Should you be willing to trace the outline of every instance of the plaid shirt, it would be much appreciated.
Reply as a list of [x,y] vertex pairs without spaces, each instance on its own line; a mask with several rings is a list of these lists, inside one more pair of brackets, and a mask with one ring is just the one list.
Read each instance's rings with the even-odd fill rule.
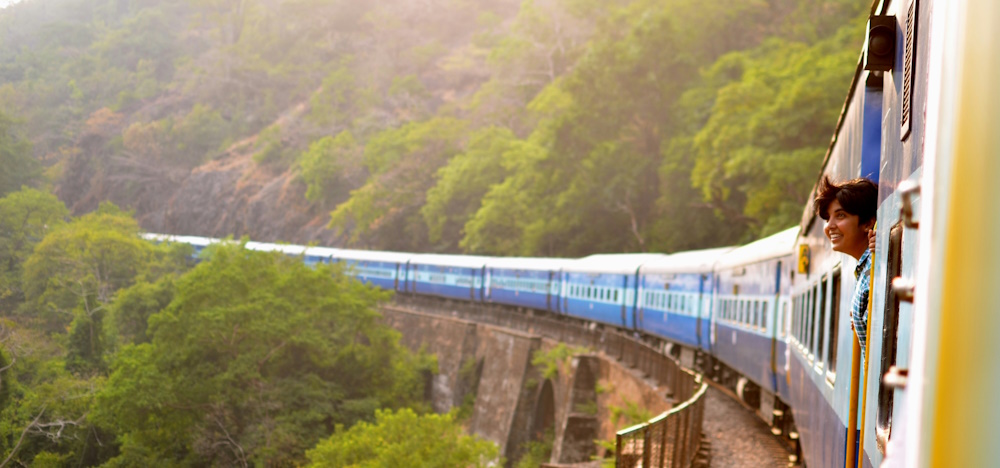
[[867,313],[870,289],[871,251],[867,249],[860,259],[855,270],[855,276],[857,280],[855,290],[853,296],[851,310],[851,318],[855,332],[860,344],[862,355],[863,357],[866,345],[867,323]]

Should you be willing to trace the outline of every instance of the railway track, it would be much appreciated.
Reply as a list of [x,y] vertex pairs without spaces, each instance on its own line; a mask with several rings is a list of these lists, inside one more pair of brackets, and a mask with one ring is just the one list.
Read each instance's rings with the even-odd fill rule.
[[802,467],[794,458],[794,450],[780,438],[772,434],[769,426],[760,419],[754,411],[743,403],[733,392],[721,385],[706,379],[709,384],[702,430],[709,447],[711,467]]

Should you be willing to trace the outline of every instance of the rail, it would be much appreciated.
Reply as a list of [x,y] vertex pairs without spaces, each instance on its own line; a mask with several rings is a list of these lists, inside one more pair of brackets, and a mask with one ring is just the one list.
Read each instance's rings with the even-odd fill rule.
[[704,396],[708,385],[702,381],[702,375],[691,374],[690,386],[699,388],[688,400],[656,417],[647,422],[621,430],[616,435],[616,468],[634,467],[689,467],[695,463],[701,440],[701,430],[704,413]]

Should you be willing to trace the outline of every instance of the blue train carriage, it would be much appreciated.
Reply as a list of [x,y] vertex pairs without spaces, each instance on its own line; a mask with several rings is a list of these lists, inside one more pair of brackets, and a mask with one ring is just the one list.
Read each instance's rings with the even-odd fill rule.
[[794,244],[799,228],[794,227],[735,249],[721,256],[716,267],[716,288],[712,330],[712,348],[714,357],[736,373],[724,373],[724,382],[735,385],[738,394],[751,406],[760,405],[762,418],[769,423],[773,423],[776,396],[787,392],[784,370],[785,359],[784,324],[789,311],[788,287],[795,258],[793,254]]
[[710,325],[715,277],[714,268],[720,256],[730,251],[731,247],[677,253],[649,261],[640,267],[637,312],[637,327],[647,333],[683,345],[680,361],[688,367],[693,367],[695,349],[710,353]]
[[484,302],[539,309],[557,313],[561,312],[560,293],[562,289],[561,274],[563,268],[569,261],[565,259],[549,258],[500,257],[489,259],[486,265],[484,292]]
[[562,278],[562,310],[568,315],[605,324],[632,329],[635,325],[635,306],[638,289],[638,269],[645,263],[666,257],[662,254],[599,254],[568,262],[563,269]]
[[461,300],[478,302],[482,300],[486,265],[490,258],[478,256],[419,254],[411,257],[407,275],[407,292],[429,295]]
[[365,283],[385,289],[396,291],[406,291],[406,273],[409,261],[415,255],[410,253],[375,251],[347,249],[336,249],[332,257],[332,262],[342,264],[346,273]]

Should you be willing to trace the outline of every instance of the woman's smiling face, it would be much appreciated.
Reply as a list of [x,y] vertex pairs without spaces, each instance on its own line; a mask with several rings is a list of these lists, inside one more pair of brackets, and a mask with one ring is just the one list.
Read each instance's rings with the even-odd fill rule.
[[859,217],[844,210],[838,200],[833,200],[828,207],[827,214],[828,219],[824,228],[824,233],[831,241],[833,250],[847,254],[859,260],[868,246],[868,225],[863,226],[859,224]]

